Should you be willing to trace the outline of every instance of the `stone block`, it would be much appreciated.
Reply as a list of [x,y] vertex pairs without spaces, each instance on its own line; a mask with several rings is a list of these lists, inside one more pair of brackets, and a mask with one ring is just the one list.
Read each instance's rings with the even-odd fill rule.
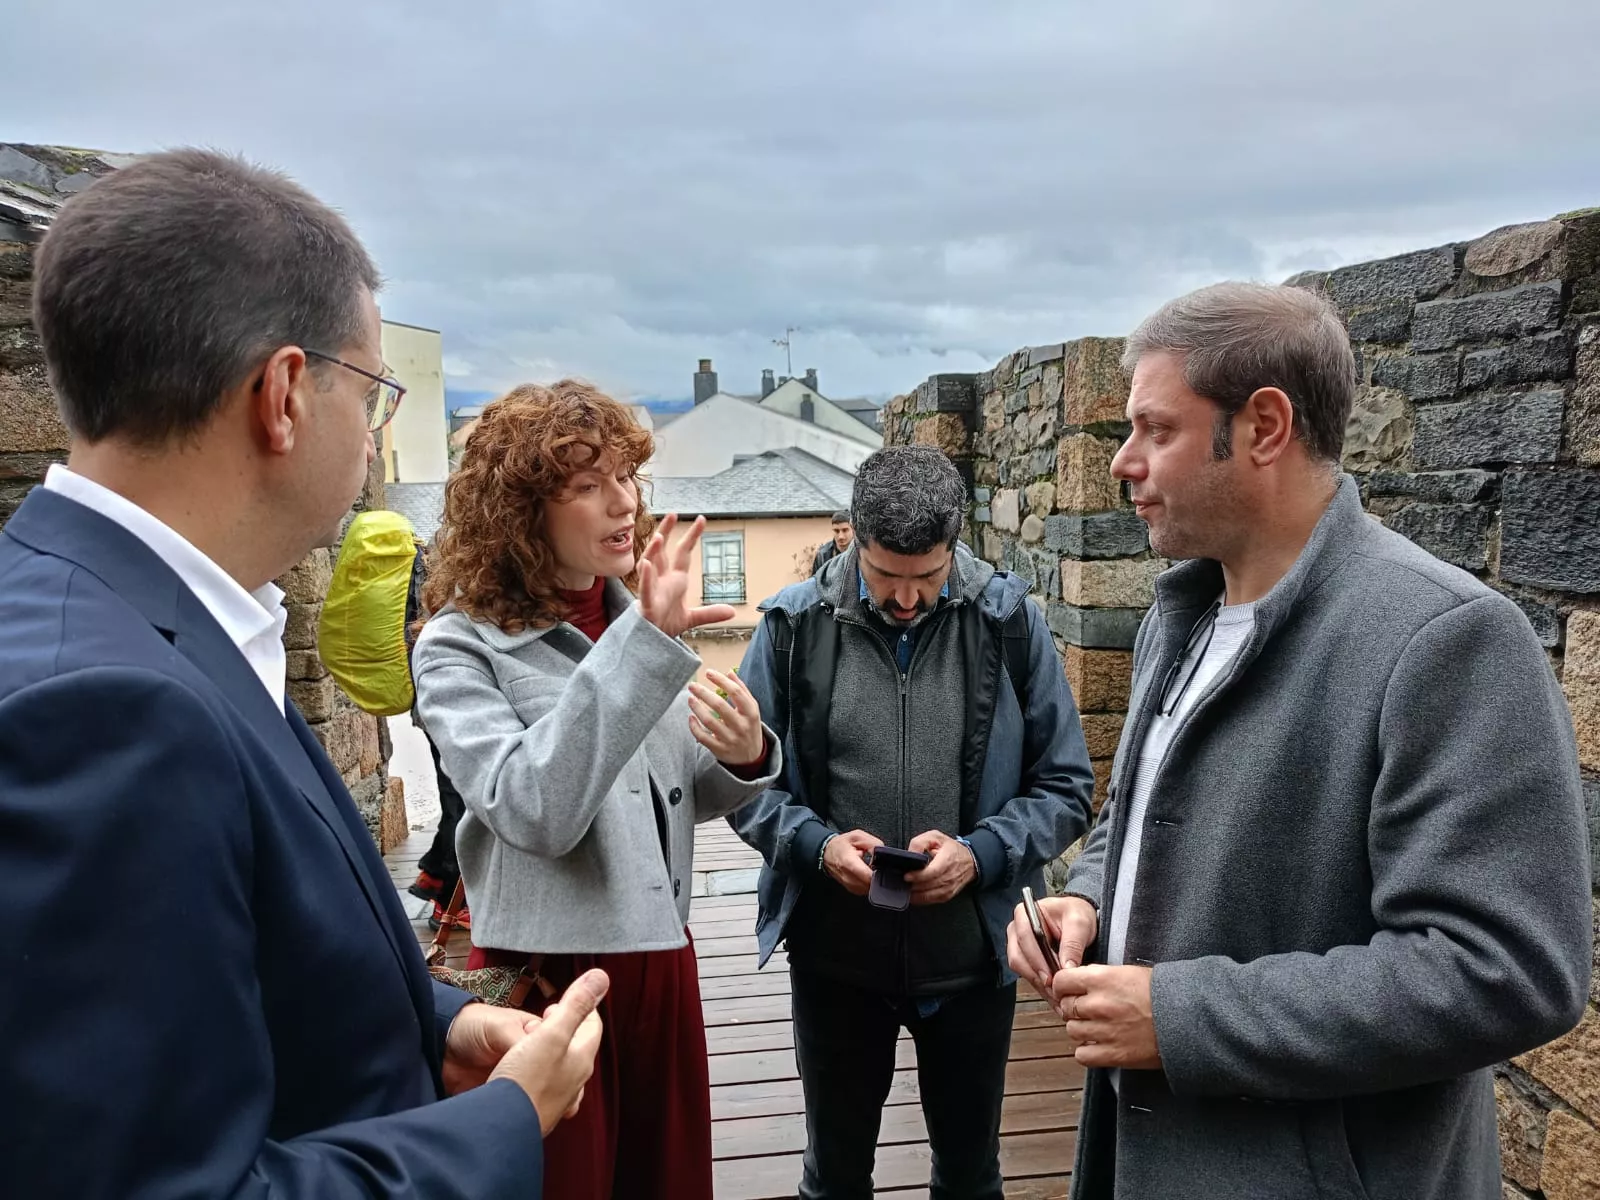
[[980,525],[990,523],[992,519],[992,510],[987,506],[979,506],[974,508],[972,518],[973,522]]
[[998,393],[992,393],[984,399],[982,410],[982,428],[987,433],[995,433],[1004,429],[1006,425],[1006,416],[1004,402],[1004,396]]
[[1053,443],[1048,445],[1039,446],[1029,453],[1026,460],[1026,474],[1029,479],[1036,479],[1054,475],[1057,467],[1057,446]]
[[1062,343],[1056,343],[1031,348],[1027,353],[1027,366],[1031,368],[1059,360],[1063,357],[1064,347]]
[[284,591],[286,604],[319,604],[325,599],[332,579],[333,555],[328,548],[315,548],[303,560],[277,581],[277,585]]
[[1548,281],[1459,299],[1439,300],[1417,305],[1412,322],[1412,349],[1418,352],[1442,350],[1465,343],[1495,339],[1525,337],[1551,329],[1559,324],[1562,304],[1562,288],[1559,281]]
[[1392,355],[1373,360],[1372,386],[1399,391],[1415,401],[1422,401],[1451,398],[1459,391],[1462,357],[1458,350],[1440,354],[1424,355]]
[[975,487],[973,494],[973,498],[976,503],[982,504],[986,504],[992,499],[992,490],[986,486]]
[[1077,705],[1081,712],[1126,712],[1131,688],[1132,651],[1094,649],[1068,643],[1063,652],[1064,668]]
[[1030,512],[1021,524],[1020,535],[1023,542],[1030,545],[1038,544],[1042,541],[1044,533],[1044,520],[1034,513]]
[[398,776],[388,778],[383,793],[380,815],[380,852],[386,854],[405,841],[409,833],[409,823],[407,813],[403,780]]
[[1084,560],[1065,558],[1059,564],[1062,584],[1061,599],[1070,605],[1103,608],[1148,608],[1154,601],[1154,581],[1168,563],[1162,559],[1126,560]]
[[1514,1059],[1515,1064],[1591,1120],[1600,1122],[1600,1010],[1588,1007],[1580,1024],[1565,1036]]
[[1352,313],[1346,321],[1349,336],[1353,342],[1394,344],[1404,342],[1409,334],[1413,307],[1409,300]]
[[928,413],[969,412],[973,409],[975,402],[974,388],[976,376],[971,374],[942,374],[932,376],[919,386],[915,393],[915,411],[920,414]]
[[1109,759],[1115,754],[1125,722],[1124,713],[1084,713],[1080,718],[1088,753],[1091,759]]
[[330,676],[315,680],[289,680],[287,684],[287,695],[307,722],[313,724],[326,721],[333,715],[335,684]]
[[[1590,776],[1583,779],[1582,786],[1589,831],[1591,854],[1591,863],[1600,863],[1600,776]],[[1594,953],[1594,970],[1591,977],[1590,997],[1592,1002],[1600,1005],[1600,875],[1592,880],[1594,895],[1595,944]]]
[[1019,491],[1014,488],[1006,488],[996,492],[991,508],[992,522],[997,530],[1010,533],[1016,533],[1020,530]]
[[1059,562],[1054,555],[1035,552],[1033,556],[1036,565],[1037,591],[1042,613],[1046,599],[1059,595],[1060,591]]
[[1089,608],[1060,603],[1052,603],[1046,607],[1049,629],[1069,644],[1092,649],[1131,649],[1144,615],[1144,608]]
[[1565,380],[1573,375],[1576,341],[1571,330],[1557,331],[1466,354],[1462,363],[1461,388],[1466,391],[1492,386],[1537,382]]
[[1600,772],[1600,612],[1580,610],[1572,612],[1567,622],[1565,655],[1562,670],[1562,683],[1576,730],[1580,763],[1586,771]]
[[1545,1200],[1596,1200],[1600,1195],[1600,1130],[1558,1109],[1549,1115],[1540,1182]]
[[31,368],[43,369],[43,358],[42,347],[31,327],[0,328],[0,372],[16,374]]
[[381,776],[371,775],[347,780],[347,786],[374,843],[381,847],[382,829],[382,808],[384,793],[384,781]]
[[1037,563],[1033,556],[1019,543],[1012,543],[1007,546],[1003,567],[1022,580],[1030,592],[1038,590],[1038,582]]
[[1003,563],[1006,541],[991,528],[986,528],[981,532],[982,548],[982,556],[984,560],[998,567]]
[[1056,418],[1052,409],[1041,409],[1034,412],[1029,422],[1028,437],[1033,444],[1047,443],[1054,445],[1056,430]]
[[1500,576],[1505,581],[1580,593],[1600,592],[1600,470],[1578,468],[1544,472],[1509,470],[1502,483],[1501,517]]
[[1119,483],[1110,475],[1111,463],[1118,449],[1118,442],[1084,433],[1060,439],[1057,448],[1056,480],[1057,486],[1057,508],[1071,512],[1095,512],[1118,508],[1121,500]]
[[1458,274],[1458,250],[1453,244],[1356,265],[1329,272],[1304,272],[1284,281],[1287,286],[1301,287],[1325,294],[1345,313],[1397,301],[1414,301],[1436,297],[1454,282]]
[[967,454],[969,449],[969,433],[965,419],[960,413],[941,412],[917,421],[912,438],[915,444],[935,446],[949,457],[954,458]]
[[1027,406],[1027,392],[1022,389],[1016,389],[1005,394],[1004,405],[1004,411],[1009,416],[1013,416],[1026,410]]
[[1405,461],[1411,448],[1413,436],[1413,419],[1411,405],[1401,393],[1388,389],[1363,386],[1358,389],[1346,430],[1342,460],[1349,470],[1359,471],[1398,466]]
[[1469,571],[1483,571],[1487,565],[1488,535],[1493,512],[1485,506],[1415,503],[1406,506],[1388,517],[1385,524],[1440,559]]
[[360,765],[362,735],[359,718],[363,715],[357,711],[340,711],[329,721],[312,725],[312,731],[322,745],[336,769],[342,775],[354,775]]
[[1502,1168],[1504,1176],[1530,1190],[1538,1188],[1543,1156],[1547,1113],[1518,1081],[1498,1073],[1494,1082],[1497,1103],[1499,1136],[1502,1153]]
[[1044,367],[1040,392],[1042,404],[1052,412],[1058,411],[1062,401],[1064,374],[1062,362],[1052,362]]
[[1148,528],[1133,510],[1124,509],[1090,515],[1065,514],[1046,518],[1045,542],[1046,548],[1063,555],[1081,559],[1121,558],[1134,556],[1148,549]]
[[1568,450],[1579,463],[1600,467],[1600,322],[1587,324],[1579,336],[1575,364],[1575,382],[1571,389],[1568,420]]
[[1057,488],[1054,482],[1040,482],[1029,485],[1025,490],[1026,503],[1029,513],[1042,519],[1049,515],[1054,503]]
[[1362,477],[1363,490],[1368,496],[1407,497],[1434,504],[1469,504],[1492,499],[1496,493],[1500,476],[1492,472],[1480,470],[1464,470],[1451,472],[1405,472],[1377,471]]
[[1555,461],[1560,452],[1565,396],[1558,388],[1523,391],[1493,391],[1477,393],[1458,402],[1419,406],[1415,414],[1414,457],[1419,466],[1449,468],[1491,463],[1538,463]]
[[1482,278],[1496,278],[1517,273],[1546,257],[1560,246],[1566,227],[1559,221],[1552,220],[1500,227],[1467,245],[1463,264],[1467,271]]
[[328,672],[316,650],[291,650],[286,652],[287,664],[287,678],[292,681],[314,681],[328,677]]
[[0,276],[0,328],[27,327],[31,322],[31,306],[32,286],[29,280],[10,280]]
[[320,603],[313,605],[288,605],[288,616],[283,638],[283,642],[287,650],[315,650],[322,606]]
[[380,718],[370,714],[361,713],[361,751],[358,770],[364,775],[378,770],[382,762],[381,740],[379,734]]
[[1121,367],[1124,339],[1090,337],[1077,340],[1067,345],[1064,362],[1062,421],[1070,427],[1125,421],[1130,382]]
[[61,418],[43,367],[39,366],[17,372],[0,374],[0,446],[9,452],[65,451],[69,445],[69,434]]
[[1509,597],[1527,617],[1540,644],[1547,649],[1555,648],[1560,643],[1561,621],[1557,610],[1549,606],[1521,596],[1511,595]]
[[1114,760],[1109,758],[1101,760],[1090,760],[1094,776],[1094,787],[1092,795],[1092,809],[1095,814],[1099,814],[1108,798]]

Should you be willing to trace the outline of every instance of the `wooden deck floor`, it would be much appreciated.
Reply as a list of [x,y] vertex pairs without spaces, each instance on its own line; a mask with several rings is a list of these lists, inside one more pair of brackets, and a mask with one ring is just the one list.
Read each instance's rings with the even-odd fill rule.
[[[781,950],[760,973],[755,968],[755,896],[749,891],[751,871],[760,861],[722,822],[702,826],[697,836],[695,892],[690,925],[696,942],[710,1061],[717,1200],[772,1200],[795,1196],[805,1138],[801,1093],[793,1051],[787,963]],[[1083,1076],[1068,1052],[1060,1022],[1028,989],[1019,994],[1002,1121],[1001,1154],[1007,1198],[1043,1200],[1067,1195]],[[918,1098],[913,1044],[902,1036],[895,1079],[881,1125],[875,1175],[877,1195],[910,1198],[927,1196],[929,1153]],[[427,848],[432,834],[419,832],[388,856],[391,875],[402,889],[415,878],[417,860]],[[464,963],[468,940],[458,932],[450,947],[452,966]],[[432,940],[424,914],[414,922],[420,943]]]

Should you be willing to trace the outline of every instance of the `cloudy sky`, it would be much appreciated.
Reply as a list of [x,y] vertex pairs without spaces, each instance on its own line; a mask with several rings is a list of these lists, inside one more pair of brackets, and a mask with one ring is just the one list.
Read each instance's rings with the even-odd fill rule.
[[893,396],[936,371],[980,370],[1013,348],[1092,333],[1121,333],[1168,295],[1223,276],[1267,279],[1438,243],[1600,202],[1600,4],[1593,0],[1020,0],[803,0],[598,0],[590,5],[519,0],[283,0],[247,5],[205,0],[9,0],[0,49],[0,138],[138,152],[183,143],[219,146],[283,168],[351,216],[386,271],[385,316],[443,330],[449,386],[463,393],[577,374],[626,396],[687,397],[696,358],[713,357],[725,389],[755,391],[762,367],[785,368],[773,339],[794,325],[795,372],[816,366],[826,394]]

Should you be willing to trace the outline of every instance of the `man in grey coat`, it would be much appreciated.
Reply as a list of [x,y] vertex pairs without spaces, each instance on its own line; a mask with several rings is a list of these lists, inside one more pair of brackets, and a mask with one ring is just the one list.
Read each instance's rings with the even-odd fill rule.
[[[1000,1200],[999,1121],[1015,1002],[1015,979],[1004,967],[1006,928],[1023,885],[1043,894],[1043,866],[1088,828],[1093,778],[1077,711],[1048,630],[1023,581],[975,558],[956,538],[968,500],[955,465],[930,446],[878,450],[858,470],[852,501],[857,542],[814,577],[769,599],[740,673],[784,747],[783,775],[729,823],[764,856],[757,934],[763,963],[786,938],[808,1139],[799,1194],[805,1200],[870,1198],[875,1146],[903,1027],[915,1040],[920,1096],[932,1150],[932,1200]],[[885,846],[929,854],[931,862],[904,875],[874,868]],[[902,877],[910,892],[885,888]]]
[[1019,912],[1008,935],[1011,964],[1055,1001],[1088,1075],[1073,1180],[1076,1200],[1222,1196],[1235,1200],[1497,1200],[1502,1195],[1491,1065],[1563,1034],[1581,1019],[1591,972],[1590,862],[1573,730],[1560,690],[1529,623],[1511,601],[1368,518],[1339,460],[1355,384],[1353,352],[1335,313],[1320,297],[1298,289],[1225,283],[1170,302],[1129,338],[1131,436],[1113,461],[1160,555],[1186,560],[1163,574],[1136,643],[1130,708],[1105,809],[1068,877],[1067,896],[1044,904],[1066,965],[1052,980]]

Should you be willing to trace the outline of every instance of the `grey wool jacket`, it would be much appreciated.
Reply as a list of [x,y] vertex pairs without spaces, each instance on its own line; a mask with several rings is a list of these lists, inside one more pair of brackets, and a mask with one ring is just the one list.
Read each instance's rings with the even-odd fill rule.
[[611,580],[605,596],[612,623],[594,644],[569,623],[511,634],[448,607],[428,621],[416,644],[414,663],[419,713],[447,774],[462,795],[467,810],[457,829],[457,854],[471,909],[475,945],[548,954],[668,950],[686,945],[695,825],[733,812],[774,782],[781,768],[781,751],[770,733],[762,777],[747,782],[731,773],[689,734],[686,685],[700,665],[696,654],[646,621],[624,586]]
[[[1150,796],[1124,961],[1153,967],[1151,997],[1162,1071],[1122,1071],[1120,1096],[1104,1071],[1088,1072],[1073,1192],[1077,1200],[1226,1196],[1233,1200],[1500,1200],[1501,1186],[1492,1065],[1564,1034],[1582,1017],[1591,969],[1590,861],[1573,726],[1552,670],[1526,618],[1507,598],[1425,552],[1363,513],[1355,480],[1346,476],[1295,565],[1258,605],[1253,635],[1175,734]],[[1111,795],[1066,886],[1097,904],[1102,938],[1120,898],[1113,891],[1138,749],[1167,672],[1197,618],[1223,589],[1219,565],[1196,559],[1164,572],[1136,642],[1130,716],[1114,763]]]

